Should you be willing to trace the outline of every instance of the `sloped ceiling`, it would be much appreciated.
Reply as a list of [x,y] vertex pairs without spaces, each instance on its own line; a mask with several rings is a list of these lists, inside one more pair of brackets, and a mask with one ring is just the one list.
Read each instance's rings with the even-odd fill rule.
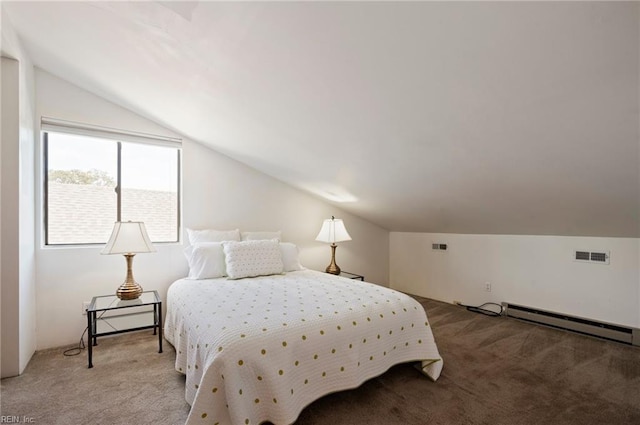
[[640,115],[640,8],[638,2],[495,2],[277,2],[90,2],[2,2],[3,18],[8,16],[37,66],[276,178],[331,201],[347,210],[392,231],[611,236],[640,237]]

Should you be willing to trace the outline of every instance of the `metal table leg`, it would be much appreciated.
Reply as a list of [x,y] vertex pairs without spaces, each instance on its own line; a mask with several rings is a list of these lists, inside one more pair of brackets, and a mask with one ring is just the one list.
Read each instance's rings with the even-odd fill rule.
[[94,336],[93,338],[94,333],[93,322],[94,312],[87,311],[87,322],[88,336],[87,340],[88,362],[88,368],[93,368],[92,359],[92,350],[93,342]]

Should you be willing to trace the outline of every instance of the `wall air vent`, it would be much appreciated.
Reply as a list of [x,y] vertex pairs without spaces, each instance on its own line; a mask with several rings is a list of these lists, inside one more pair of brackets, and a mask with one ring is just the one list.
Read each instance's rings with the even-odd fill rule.
[[591,255],[591,261],[603,263],[608,263],[608,257],[607,253],[597,252],[592,252]]
[[584,251],[575,251],[575,260],[579,260],[588,261],[590,260],[590,252]]
[[574,253],[574,260],[579,262],[583,262],[601,264],[609,264],[610,260],[610,255],[608,251],[595,251],[593,252],[589,251],[576,250]]

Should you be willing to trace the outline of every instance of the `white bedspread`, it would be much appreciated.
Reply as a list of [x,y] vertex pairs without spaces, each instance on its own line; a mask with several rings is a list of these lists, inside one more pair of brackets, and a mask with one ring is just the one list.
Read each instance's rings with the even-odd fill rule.
[[223,425],[258,424],[267,420],[277,425],[293,423],[303,408],[315,400],[331,392],[357,387],[366,380],[381,374],[395,364],[411,361],[422,361],[422,371],[433,380],[438,378],[443,364],[422,306],[411,297],[384,287],[309,270],[304,270],[281,275],[235,280],[218,279],[200,280],[177,280],[168,290],[165,337],[176,348],[176,370],[186,375],[186,400],[192,405],[187,424],[216,424]]

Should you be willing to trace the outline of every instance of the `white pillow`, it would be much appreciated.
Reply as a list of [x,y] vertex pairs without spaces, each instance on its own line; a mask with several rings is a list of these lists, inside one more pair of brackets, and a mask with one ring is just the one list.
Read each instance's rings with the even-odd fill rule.
[[226,276],[226,269],[224,252],[223,247],[221,242],[208,242],[206,243],[201,243],[191,246],[186,247],[184,252],[189,264],[189,272],[188,279],[201,279],[216,278]]
[[298,248],[295,244],[291,243],[280,243],[280,248],[282,256],[283,267],[285,272],[303,270],[298,257],[299,252]]
[[283,273],[283,265],[281,252],[278,240],[251,240],[247,241],[237,242],[232,241],[223,243],[225,258],[226,269],[229,279],[238,279],[246,277],[262,276]]
[[188,238],[191,245],[194,245],[198,243],[209,242],[238,241],[240,241],[240,233],[239,229],[229,230],[218,230],[210,229],[196,230],[187,228]]
[[266,240],[277,239],[279,242],[281,239],[281,231],[257,231],[255,232],[242,232],[242,241],[249,240]]

